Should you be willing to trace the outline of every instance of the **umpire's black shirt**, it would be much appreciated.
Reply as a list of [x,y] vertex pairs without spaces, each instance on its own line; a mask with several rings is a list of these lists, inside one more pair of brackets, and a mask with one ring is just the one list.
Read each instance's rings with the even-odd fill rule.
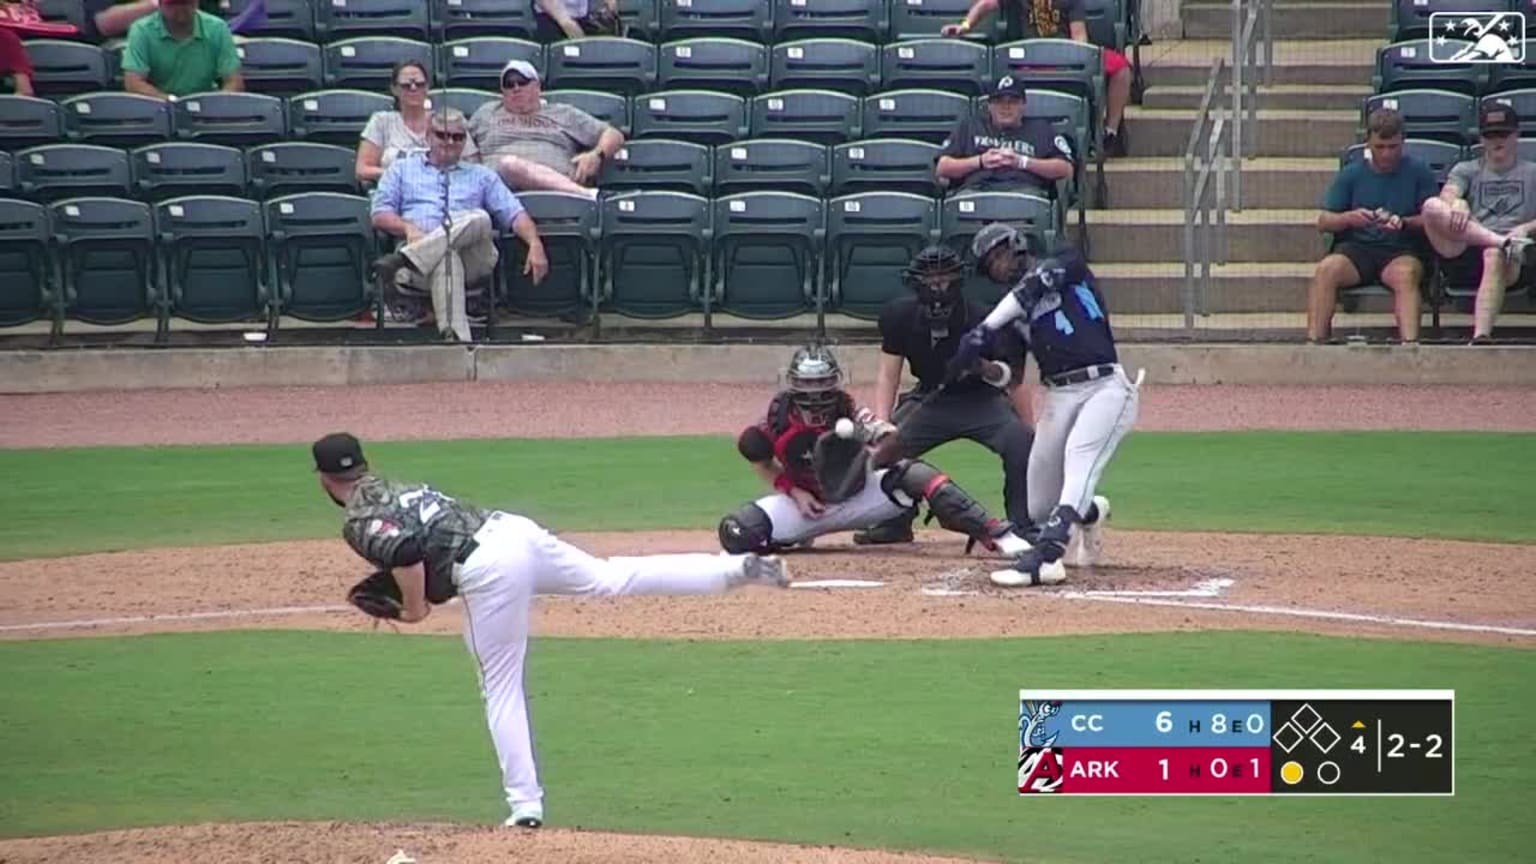
[[[926,317],[916,295],[906,295],[889,300],[882,309],[878,324],[884,353],[905,357],[913,378],[918,379],[918,391],[928,392],[937,388],[945,377],[948,363],[955,353],[961,337],[969,330],[982,322],[990,312],[990,308],[968,300],[954,304],[948,321],[933,321]],[[1012,369],[1014,381],[1022,380],[1026,346],[1011,322],[996,341],[984,354],[986,358],[1008,363]],[[969,376],[951,385],[949,392],[985,391],[1002,392],[975,376]]]

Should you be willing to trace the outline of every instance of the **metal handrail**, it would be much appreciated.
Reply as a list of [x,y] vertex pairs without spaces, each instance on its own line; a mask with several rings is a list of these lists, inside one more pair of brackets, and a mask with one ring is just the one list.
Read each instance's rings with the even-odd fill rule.
[[[1272,0],[1232,0],[1232,60],[1233,78],[1231,89],[1233,123],[1231,152],[1236,165],[1233,177],[1232,206],[1234,210],[1243,210],[1241,164],[1243,159],[1252,157],[1257,135],[1258,86],[1261,78],[1265,87],[1273,83]],[[1262,63],[1259,58],[1258,45],[1262,45]]]
[[[1235,119],[1229,124],[1226,110],[1218,105],[1215,93],[1225,78],[1226,59],[1219,57],[1213,60],[1200,106],[1183,155],[1184,253],[1184,278],[1183,303],[1185,328],[1192,331],[1197,310],[1204,316],[1210,291],[1212,258],[1225,264],[1228,256],[1226,174],[1235,170],[1238,159],[1230,157],[1222,139],[1231,137],[1239,124]],[[1215,107],[1215,116],[1207,133],[1207,123]],[[1199,268],[1198,282],[1196,275],[1197,261]]]

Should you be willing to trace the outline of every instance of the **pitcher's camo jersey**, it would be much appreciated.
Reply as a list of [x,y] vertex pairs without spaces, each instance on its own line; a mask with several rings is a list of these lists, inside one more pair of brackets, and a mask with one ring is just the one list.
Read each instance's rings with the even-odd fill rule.
[[359,481],[347,502],[343,536],[356,552],[375,566],[382,568],[408,566],[424,560],[427,579],[427,600],[440,604],[458,593],[452,581],[452,568],[458,555],[490,516],[489,511],[456,500],[424,485],[395,483],[370,475]]

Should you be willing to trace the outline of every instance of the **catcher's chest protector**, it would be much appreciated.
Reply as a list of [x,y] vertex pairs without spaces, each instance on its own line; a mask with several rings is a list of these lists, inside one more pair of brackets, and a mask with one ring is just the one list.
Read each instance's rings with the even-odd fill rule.
[[[814,492],[820,492],[813,468],[815,442],[831,426],[814,426],[806,423],[793,409],[788,391],[776,395],[770,404],[768,414],[768,432],[774,447],[774,455],[798,486]],[[853,401],[850,395],[842,393],[842,404],[832,421],[853,414]]]

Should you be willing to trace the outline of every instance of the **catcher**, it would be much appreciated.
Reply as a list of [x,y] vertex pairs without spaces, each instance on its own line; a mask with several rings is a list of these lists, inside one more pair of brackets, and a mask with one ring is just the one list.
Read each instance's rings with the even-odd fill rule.
[[[842,372],[833,354],[822,345],[798,349],[787,368],[787,387],[771,400],[764,422],[746,428],[738,437],[737,449],[774,493],[751,502],[721,520],[717,529],[723,549],[731,554],[764,553],[788,549],[827,534],[864,528],[896,516],[924,501],[941,526],[964,535],[989,550],[1016,557],[1030,548],[1008,522],[990,517],[984,507],[938,469],[923,461],[898,457],[899,450],[879,459],[880,442],[896,428],[873,420],[872,413],[857,410],[852,396],[842,388]],[[844,439],[834,430],[842,419],[852,434]]]
[[356,437],[336,432],[314,443],[312,451],[321,486],[333,501],[346,509],[343,536],[354,551],[379,570],[350,589],[348,602],[374,618],[412,623],[426,619],[432,608],[457,596],[464,606],[464,639],[476,662],[490,731],[501,769],[506,800],[512,812],[505,824],[537,829],[543,822],[543,790],[539,783],[522,676],[529,632],[529,611],[533,595],[665,595],[716,594],[751,583],[787,587],[789,577],[781,559],[754,554],[728,555],[706,553],[597,558],[561,540],[530,519],[461,502],[427,486],[393,483],[372,474]]

